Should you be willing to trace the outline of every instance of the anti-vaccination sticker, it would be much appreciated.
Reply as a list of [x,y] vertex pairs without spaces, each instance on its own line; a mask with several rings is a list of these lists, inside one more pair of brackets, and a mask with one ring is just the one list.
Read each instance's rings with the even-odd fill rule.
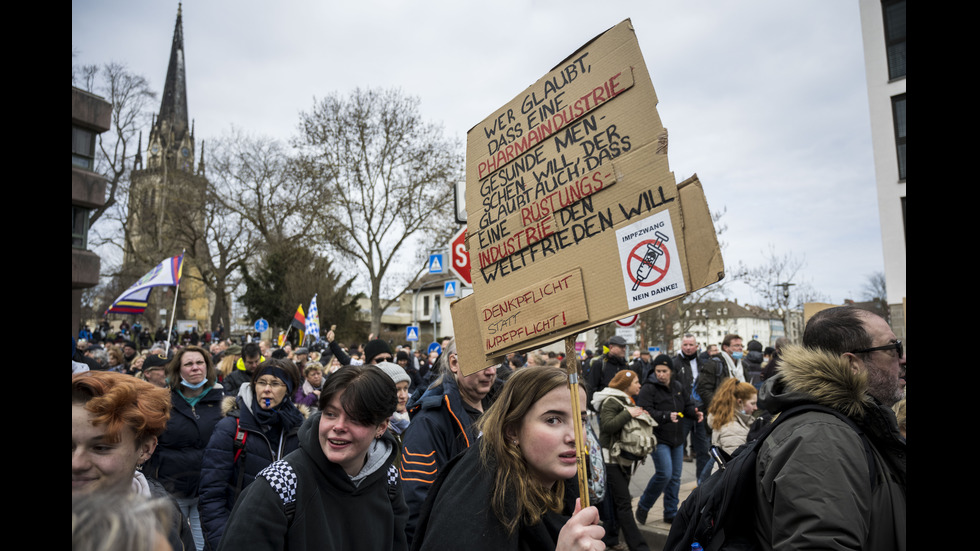
[[665,210],[617,230],[616,234],[620,257],[620,261],[628,304],[630,309],[658,302],[685,293],[686,289],[675,241],[669,211]]

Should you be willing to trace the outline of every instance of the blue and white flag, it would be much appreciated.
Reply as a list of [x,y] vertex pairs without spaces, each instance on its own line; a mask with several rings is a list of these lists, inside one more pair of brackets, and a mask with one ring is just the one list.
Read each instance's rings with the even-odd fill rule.
[[153,287],[160,286],[177,286],[181,278],[183,254],[166,259],[132,285],[108,307],[104,314],[113,313],[132,314],[137,315],[143,313],[147,307],[149,294]]
[[311,301],[306,319],[306,333],[311,337],[314,342],[319,341],[320,337],[320,332],[318,319],[317,296],[315,294]]

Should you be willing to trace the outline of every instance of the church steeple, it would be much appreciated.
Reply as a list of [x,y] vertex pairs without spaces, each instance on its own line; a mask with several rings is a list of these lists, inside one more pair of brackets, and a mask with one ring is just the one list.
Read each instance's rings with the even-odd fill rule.
[[151,130],[147,164],[149,168],[160,167],[165,157],[177,170],[193,171],[194,153],[194,139],[190,129],[187,103],[184,46],[182,23],[182,5],[179,3],[165,84],[159,113]]

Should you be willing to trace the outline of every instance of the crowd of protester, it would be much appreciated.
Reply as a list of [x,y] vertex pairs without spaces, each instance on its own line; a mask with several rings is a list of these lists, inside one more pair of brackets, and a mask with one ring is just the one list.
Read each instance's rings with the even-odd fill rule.
[[[681,465],[699,455],[698,430],[727,458],[772,417],[758,407],[759,386],[778,372],[779,350],[762,350],[756,341],[749,344],[750,356],[741,354],[741,339],[730,334],[713,357],[686,336],[677,357],[637,352],[627,359],[625,341],[612,336],[597,355],[589,351],[578,362],[580,409],[573,411],[562,355],[540,351],[509,354],[501,363],[462,369],[454,340],[448,339],[431,356],[372,337],[362,345],[344,346],[330,330],[319,343],[297,347],[247,339],[241,345],[212,330],[185,340],[162,332],[163,341],[142,343],[146,328],[127,327],[112,331],[99,326],[94,333],[85,327],[72,348],[73,548],[94,550],[86,541],[110,542],[99,549],[284,549],[649,549],[641,531],[655,502],[663,496],[663,522],[670,524],[678,513]],[[638,462],[651,455],[656,469],[634,511],[628,484]],[[587,472],[590,507],[582,507],[576,475],[579,444],[588,450]],[[575,418],[584,419],[586,441],[576,444],[573,427]],[[894,405],[904,439],[905,398]],[[709,475],[716,462],[698,460],[700,479]]]

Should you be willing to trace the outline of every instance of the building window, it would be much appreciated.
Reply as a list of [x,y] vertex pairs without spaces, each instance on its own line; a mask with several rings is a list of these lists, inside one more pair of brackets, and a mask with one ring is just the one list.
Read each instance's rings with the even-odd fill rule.
[[72,165],[80,167],[89,170],[93,170],[94,166],[95,140],[96,135],[93,131],[72,125]]
[[87,246],[87,238],[89,214],[89,210],[78,206],[72,206],[72,248],[85,249]]
[[889,79],[896,79],[906,76],[906,0],[884,0],[882,4],[889,75]]
[[430,297],[428,296],[423,296],[423,316],[429,316],[430,312]]
[[892,97],[892,107],[894,124],[899,174],[899,178],[902,182],[906,180],[906,94]]

